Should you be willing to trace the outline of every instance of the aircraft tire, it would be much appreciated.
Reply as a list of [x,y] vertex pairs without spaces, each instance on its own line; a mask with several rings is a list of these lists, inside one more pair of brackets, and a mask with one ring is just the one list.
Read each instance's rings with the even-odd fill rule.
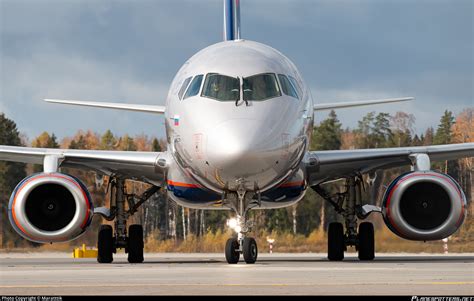
[[235,238],[229,238],[226,243],[225,250],[225,255],[227,263],[231,264],[235,264],[238,263],[240,257],[239,246],[238,240]]
[[328,233],[328,259],[331,261],[339,261],[343,260],[345,247],[343,227],[342,223],[333,222],[329,224]]
[[359,241],[358,251],[358,255],[359,259],[365,261],[369,260],[373,260],[375,257],[374,231],[373,223],[368,222],[364,222],[359,225],[358,241]]
[[129,228],[128,249],[127,247],[128,255],[128,259],[129,263],[141,263],[144,261],[144,257],[143,253],[144,249],[143,232],[143,226],[136,224],[134,225],[130,225]]
[[248,264],[253,264],[257,261],[258,251],[257,244],[254,238],[249,237],[245,237],[243,241],[243,248],[242,246],[244,261]]
[[114,247],[113,234],[112,227],[109,225],[101,225],[98,234],[98,240],[97,244],[98,250],[97,261],[100,263],[111,263],[113,260],[113,251]]

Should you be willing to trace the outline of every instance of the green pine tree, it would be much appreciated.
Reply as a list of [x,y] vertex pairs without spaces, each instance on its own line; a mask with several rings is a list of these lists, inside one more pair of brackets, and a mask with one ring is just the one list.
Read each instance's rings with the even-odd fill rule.
[[393,134],[390,128],[390,116],[388,113],[384,113],[380,112],[375,118],[373,126],[373,132],[371,136],[371,139],[374,147],[378,148],[383,147],[387,147],[393,144]]
[[363,120],[358,121],[358,126],[356,130],[355,129],[356,139],[356,148],[369,148],[374,147],[374,144],[372,138],[373,127],[373,123],[375,119],[375,112],[369,112],[369,113],[365,115],[362,119]]
[[[309,189],[304,198],[298,205],[296,210],[297,222],[296,227],[297,233],[308,235],[320,226],[324,226],[324,230],[330,221],[334,221],[335,217],[332,207],[318,195]],[[332,110],[329,114],[328,118],[322,121],[319,126],[314,127],[311,148],[313,150],[337,150],[341,148],[342,142],[342,126],[336,115],[335,111]],[[274,215],[268,222],[274,229],[278,229],[284,225],[288,224],[287,230],[292,228],[291,218],[287,213],[284,219],[283,211],[278,215]],[[325,218],[322,224],[321,217],[323,210]],[[333,187],[328,188],[333,190]]]
[[117,142],[117,140],[113,134],[110,130],[107,130],[102,136],[101,138],[100,147],[103,150],[114,150]]
[[451,143],[452,126],[454,125],[455,121],[455,119],[452,112],[447,110],[446,109],[443,115],[440,120],[440,124],[439,124],[437,129],[433,141],[434,144],[447,144]]
[[323,120],[319,126],[315,126],[314,128],[311,146],[311,150],[338,150],[341,146],[341,142],[342,126],[338,119],[336,114],[334,110],[331,110],[327,119]]
[[[25,164],[5,161],[0,161],[0,208],[1,212],[0,247],[3,248],[6,246],[18,246],[27,242],[14,232],[10,226],[7,214],[8,210],[7,209],[10,195],[15,187],[22,179],[26,177]],[[20,135],[15,122],[9,119],[2,113],[0,115],[0,145],[22,146]]]
[[423,145],[423,141],[424,137],[423,134],[420,136],[417,135],[419,134],[415,134],[414,139],[413,137],[411,145],[416,146],[421,146]]
[[[433,144],[447,144],[451,143],[452,133],[452,128],[455,122],[455,119],[451,111],[446,110],[441,118],[441,119],[433,139]],[[433,164],[434,168],[440,170],[445,173],[449,173],[451,175],[456,177],[455,172],[457,166],[456,161],[450,160],[452,161],[444,161],[444,164],[437,163]]]
[[161,146],[157,138],[154,138],[152,142],[152,151],[155,152],[160,152],[162,151]]
[[80,135],[77,141],[76,140],[72,140],[69,146],[69,149],[86,149],[86,143],[85,139],[83,135]]

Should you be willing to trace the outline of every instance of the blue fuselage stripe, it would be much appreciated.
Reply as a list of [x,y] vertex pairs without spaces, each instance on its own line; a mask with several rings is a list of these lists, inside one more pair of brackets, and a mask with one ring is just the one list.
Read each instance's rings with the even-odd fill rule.
[[[219,201],[221,199],[221,195],[203,188],[199,187],[193,187],[174,185],[168,184],[168,190],[173,193],[177,197],[186,200],[193,203],[203,203]],[[278,187],[263,193],[262,192],[262,197],[267,201],[282,201],[282,199],[288,199],[297,197],[301,195],[304,190],[304,186],[296,186]]]
[[199,187],[189,187],[173,185],[168,184],[168,190],[173,192],[175,196],[186,200],[191,202],[198,203],[202,203],[216,201],[220,200],[221,196],[218,194]]

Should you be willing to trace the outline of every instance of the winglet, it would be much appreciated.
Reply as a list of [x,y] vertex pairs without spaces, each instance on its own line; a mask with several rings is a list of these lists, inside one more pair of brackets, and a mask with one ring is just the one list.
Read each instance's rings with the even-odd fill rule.
[[414,100],[414,97],[406,97],[402,98],[381,99],[377,100],[368,100],[362,101],[344,102],[332,103],[318,104],[314,105],[314,109],[315,111],[326,110],[330,110],[334,109],[354,107],[372,105],[379,104],[383,104],[399,102],[410,101]]
[[82,101],[74,100],[47,99],[46,99],[43,100],[50,103],[55,103],[71,105],[86,106],[92,107],[107,108],[124,110],[142,112],[154,113],[163,114],[167,108],[164,106],[145,105],[135,104],[115,103],[105,102]]

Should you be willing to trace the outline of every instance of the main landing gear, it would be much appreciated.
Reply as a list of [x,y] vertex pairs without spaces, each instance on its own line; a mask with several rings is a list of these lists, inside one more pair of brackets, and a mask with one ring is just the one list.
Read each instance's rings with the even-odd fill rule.
[[[113,253],[116,253],[118,248],[124,248],[126,253],[128,253],[128,259],[129,263],[142,263],[144,260],[143,251],[144,247],[143,228],[141,225],[135,224],[129,226],[127,232],[127,219],[135,213],[141,204],[150,198],[153,194],[159,190],[159,187],[153,186],[147,190],[140,196],[126,194],[123,179],[113,178],[111,180],[110,198],[111,204],[110,209],[102,207],[94,211],[110,221],[114,220],[114,232],[111,225],[102,225],[98,233],[98,243],[97,241],[98,252],[97,261],[100,263],[111,263],[113,260]],[[128,210],[124,209],[126,200],[128,205]],[[138,198],[137,202],[134,201]]]
[[238,190],[236,195],[229,195],[227,200],[230,206],[237,214],[237,218],[228,221],[228,226],[232,228],[236,232],[236,236],[228,239],[225,246],[225,253],[226,261],[230,264],[235,264],[239,262],[240,256],[242,253],[244,261],[248,264],[252,264],[256,262],[258,255],[258,249],[256,240],[251,237],[247,237],[247,235],[250,231],[251,227],[253,226],[251,222],[246,219],[248,211],[252,208],[259,205],[259,201],[253,199],[253,196],[251,196],[244,191]]
[[358,259],[366,261],[375,259],[374,229],[373,224],[369,222],[361,222],[357,230],[357,218],[364,220],[371,212],[380,212],[380,208],[369,205],[361,206],[361,192],[362,180],[358,177],[356,178],[348,178],[346,181],[346,191],[332,196],[319,186],[312,187],[315,191],[327,201],[332,204],[336,211],[344,217],[346,230],[344,233],[343,224],[337,222],[329,224],[328,233],[328,259],[331,261],[339,261],[343,260],[345,252],[348,246],[354,246],[358,252]]

